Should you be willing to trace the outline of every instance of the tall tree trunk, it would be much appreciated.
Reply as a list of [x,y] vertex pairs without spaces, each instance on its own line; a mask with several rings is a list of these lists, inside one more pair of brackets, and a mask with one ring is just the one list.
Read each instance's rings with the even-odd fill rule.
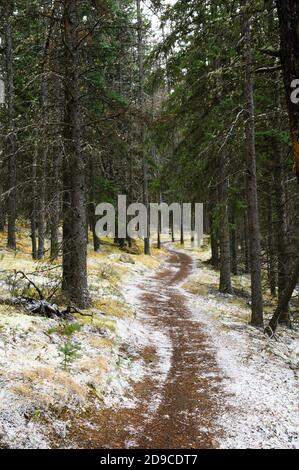
[[183,247],[185,243],[184,234],[184,227],[183,210],[183,203],[181,203],[181,217],[180,234],[180,243]]
[[234,275],[238,275],[238,241],[237,230],[235,216],[232,212],[231,216],[230,233],[231,258],[231,270]]
[[221,154],[220,161],[220,167],[222,171],[222,175],[219,182],[219,201],[220,213],[219,230],[220,252],[220,283],[219,288],[220,292],[232,294],[231,273],[231,264],[230,241],[229,223],[228,208],[228,181],[224,174],[225,160],[224,156]]
[[219,254],[219,238],[218,234],[217,225],[215,221],[215,209],[216,199],[215,195],[216,193],[214,188],[210,188],[209,195],[209,203],[210,235],[211,251],[212,255],[211,260],[211,265],[216,268],[218,268],[220,263]]
[[246,274],[250,274],[250,258],[249,239],[248,219],[248,216],[247,211],[244,216],[243,238],[243,250],[244,270]]
[[81,53],[78,34],[78,26],[80,22],[79,10],[80,6],[78,0],[64,0],[64,19],[65,71],[65,106],[64,129],[65,148],[66,152],[64,160],[64,190],[65,196],[64,205],[63,242],[63,288],[71,300],[79,307],[84,308],[89,304],[89,298],[87,286],[87,251],[86,228],[85,181],[85,167],[81,144],[81,120],[80,97],[80,78]]
[[[157,248],[160,249],[162,248],[161,231],[162,233],[162,215],[160,209],[158,212],[158,221],[157,238]],[[161,193],[159,193],[158,202],[158,204],[161,204],[162,202],[162,197]]]
[[4,173],[4,166],[2,158],[3,152],[2,147],[0,150],[0,172],[1,176],[0,183],[0,232],[3,232],[5,228],[5,206],[3,192],[4,192],[4,188],[3,184],[4,178],[3,179]]
[[7,114],[7,130],[6,149],[8,161],[8,190],[9,190],[7,207],[8,211],[8,233],[7,244],[8,248],[15,250],[16,248],[16,205],[17,189],[16,160],[16,143],[14,115],[15,114],[14,105],[14,60],[13,39],[12,20],[13,22],[14,0],[7,0],[6,5],[6,24],[5,29],[6,51],[6,62]]
[[247,181],[247,195],[248,217],[250,244],[251,283],[252,314],[251,319],[251,324],[255,326],[263,326],[263,301],[261,279],[261,249],[259,219],[257,188],[256,161],[255,140],[254,103],[253,90],[252,67],[251,32],[250,27],[249,4],[249,0],[242,0],[244,11],[242,18],[242,27],[244,46],[245,78],[245,97],[246,101],[245,112],[246,153]]
[[95,176],[95,171],[93,157],[92,155],[90,158],[89,172],[90,186],[90,191],[89,198],[90,196],[89,211],[89,216],[90,226],[92,231],[93,237],[93,243],[95,253],[100,251],[100,241],[96,233],[96,213],[95,215],[96,207],[96,196],[95,179],[94,174]]
[[55,200],[52,205],[52,212],[50,220],[50,258],[52,262],[58,258],[59,254],[59,238],[58,234],[59,224],[59,220],[60,206],[59,195],[57,195]]
[[191,248],[194,248],[195,246],[195,234],[196,236],[195,227],[195,209],[194,202],[192,202],[191,211],[191,241]]
[[43,77],[41,86],[41,90],[40,94],[41,96],[42,118],[42,132],[43,138],[41,142],[40,150],[39,167],[39,180],[38,203],[38,215],[37,219],[38,231],[38,259],[42,259],[45,254],[45,246],[46,224],[45,212],[46,210],[46,169],[48,149],[47,148],[48,143],[46,138],[47,116],[48,108],[47,85],[45,77]]
[[54,196],[51,200],[50,207],[50,257],[51,261],[56,260],[59,255],[59,227],[61,208],[61,183],[60,176],[62,168],[61,167],[61,153],[60,148],[57,152],[57,157],[52,156],[51,169],[51,181],[52,179],[51,187],[53,188],[53,192]]
[[291,97],[293,89],[291,85],[293,80],[299,80],[299,0],[276,0],[280,26],[281,50],[280,56],[282,65],[287,104],[289,114],[290,128],[293,152],[294,164],[294,169],[299,183],[299,107],[297,103],[293,103]]
[[[276,236],[277,258],[277,272],[278,302],[280,302],[286,288],[288,281],[289,260],[288,245],[288,229],[286,207],[287,202],[286,197],[284,180],[283,161],[282,150],[279,142],[274,142],[273,147],[274,175],[274,184],[276,213],[276,224],[275,228]],[[288,305],[286,309],[280,317],[280,322],[288,324],[289,322],[289,308]]]
[[173,212],[171,212],[170,215],[170,230],[171,242],[174,243],[175,243],[175,234],[174,219]]
[[143,28],[143,24],[141,8],[141,0],[136,0],[137,12],[138,34],[138,55],[139,77],[139,91],[138,96],[139,102],[139,106],[142,114],[141,119],[140,140],[142,156],[142,167],[143,189],[143,203],[147,210],[147,233],[144,239],[144,252],[147,256],[151,254],[150,241],[150,237],[149,210],[149,204],[148,181],[148,175],[147,160],[144,146],[145,142],[145,126],[144,122],[145,106],[144,79],[144,49]]
[[31,232],[32,252],[32,257],[34,260],[38,258],[37,251],[37,235],[36,231],[37,225],[37,142],[33,153],[32,176],[32,201],[30,221],[31,221]]
[[[267,265],[268,271],[268,281],[271,294],[274,298],[276,296],[277,280],[276,257],[275,242],[273,222],[272,194],[272,190],[268,189],[267,200],[267,243],[268,267]],[[270,188],[272,188],[272,184],[269,184]]]

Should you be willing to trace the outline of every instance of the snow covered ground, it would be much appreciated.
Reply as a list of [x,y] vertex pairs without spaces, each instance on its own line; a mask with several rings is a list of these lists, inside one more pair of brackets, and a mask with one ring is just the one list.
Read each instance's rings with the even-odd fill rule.
[[[274,448],[278,449],[299,448],[299,400],[298,387],[299,365],[299,335],[298,326],[292,330],[279,327],[278,341],[268,338],[260,331],[248,325],[250,309],[244,300],[239,301],[231,296],[221,295],[213,289],[218,283],[218,273],[202,262],[208,258],[207,253],[198,253],[196,257],[193,276],[188,281],[186,288],[201,295],[189,294],[189,304],[197,321],[203,326],[211,338],[220,368],[224,375],[223,383],[225,394],[221,399],[223,411],[218,421],[221,436],[219,444],[221,448],[253,448],[261,449]],[[244,288],[248,282],[244,277]]]
[[[73,446],[68,440],[68,428],[74,414],[84,414],[86,410],[116,407],[134,407],[133,383],[142,380],[146,372],[142,359],[137,359],[141,348],[149,342],[150,332],[140,323],[135,311],[125,299],[126,286],[130,281],[134,287],[145,275],[154,272],[165,258],[165,254],[148,262],[144,261],[141,256],[136,258],[136,264],[126,264],[120,261],[120,254],[101,253],[89,259],[89,287],[94,300],[93,319],[75,318],[81,329],[68,336],[63,333],[65,325],[57,319],[49,319],[30,316],[11,307],[0,306],[0,447],[19,448],[50,448],[56,440],[64,440],[66,446]],[[80,345],[79,354],[66,370],[63,366],[63,355],[61,351],[67,341]],[[1,295],[8,296],[8,286],[2,280]],[[35,282],[46,283],[46,279],[35,278]],[[33,270],[30,260],[27,269]],[[24,259],[20,257],[19,263],[24,263]]]
[[[59,332],[61,325],[58,321],[29,316],[8,307],[0,307],[0,447],[25,448],[49,448],[55,438],[65,439],[66,445],[73,446],[67,439],[69,421],[74,413],[82,413],[90,407],[96,409],[113,407],[132,408],[136,406],[133,384],[144,379],[149,371],[140,354],[145,347],[152,346],[159,357],[157,373],[161,384],[161,393],[171,365],[172,345],[166,333],[157,329],[143,311],[139,296],[142,286],[163,296],[154,280],[149,280],[165,260],[165,254],[159,259],[136,257],[136,264],[120,264],[119,253],[94,257],[89,262],[89,283],[93,297],[98,300],[94,309],[96,313],[93,323],[83,322],[80,330],[71,337],[81,345],[80,356],[68,370],[63,370],[59,350],[66,340]],[[209,252],[192,250],[190,254],[194,259],[194,271],[181,288],[194,318],[204,329],[209,337],[223,376],[222,386],[223,396],[217,398],[220,412],[217,422],[218,441],[216,445],[221,448],[299,448],[299,398],[298,391],[299,355],[298,326],[293,330],[278,328],[278,341],[268,338],[260,331],[249,326],[250,310],[245,299],[222,295],[217,292],[219,274],[203,262],[209,257]],[[234,278],[235,285],[248,291],[248,277]],[[159,405],[159,392],[153,401],[153,414]],[[2,280],[1,295],[5,288]]]

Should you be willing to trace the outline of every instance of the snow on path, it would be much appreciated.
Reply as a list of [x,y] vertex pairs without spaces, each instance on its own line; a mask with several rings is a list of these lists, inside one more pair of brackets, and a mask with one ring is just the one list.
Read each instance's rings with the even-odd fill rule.
[[[219,447],[236,449],[243,448],[255,448],[259,449],[276,448],[286,449],[299,448],[299,427],[298,360],[294,361],[294,356],[298,342],[298,332],[284,331],[281,335],[278,343],[265,337],[262,332],[246,324],[234,316],[234,310],[226,297],[220,294],[211,294],[199,297],[189,294],[189,305],[193,312],[194,317],[210,336],[213,342],[218,363],[224,375],[223,383],[226,394],[226,406],[218,421],[218,426],[223,429]],[[194,268],[193,275],[198,279],[204,278],[208,269],[201,264]]]
[[73,435],[82,448],[123,448],[160,449],[215,448],[218,440],[216,421],[222,401],[221,377],[212,346],[206,333],[199,326],[187,304],[188,295],[179,287],[192,271],[192,259],[184,253],[171,252],[164,266],[157,272],[139,279],[136,273],[131,275],[135,282],[132,288],[126,287],[125,297],[138,312],[130,326],[123,325],[119,332],[124,342],[138,346],[140,352],[136,362],[143,361],[146,372],[142,380],[135,383],[134,407],[121,406],[90,416],[90,430],[82,422],[75,426]]
[[[176,250],[158,272],[138,273],[132,272],[124,286],[124,298],[135,308],[137,315],[130,323],[122,322],[118,324],[121,341],[132,346],[134,351],[140,354],[134,359],[143,372],[131,390],[132,406],[121,405],[92,416],[90,430],[80,421],[73,431],[82,448],[205,448],[209,447],[232,448],[298,448],[298,405],[297,376],[298,372],[295,331],[283,330],[278,343],[265,337],[262,332],[247,325],[248,307],[240,305],[234,298],[203,289],[204,295],[193,295],[184,290],[184,283],[195,280],[205,287],[211,279],[218,280],[218,273],[200,263],[199,267],[195,258],[192,272],[192,260],[185,252]],[[144,350],[150,350],[150,357],[146,357]]]
[[180,287],[192,271],[192,260],[187,254],[171,251],[170,257],[161,270],[153,276],[143,279],[138,286],[134,285],[126,294],[126,300],[138,308],[137,320],[150,334],[150,341],[158,356],[158,361],[151,367],[150,374],[155,381],[156,385],[153,393],[147,397],[148,408],[138,440],[130,439],[130,446],[137,447],[144,446],[153,448],[174,447],[214,447],[216,442],[214,424],[221,396],[219,383],[221,379],[216,368],[215,358],[207,338],[192,317],[192,313],[186,304],[188,294]]

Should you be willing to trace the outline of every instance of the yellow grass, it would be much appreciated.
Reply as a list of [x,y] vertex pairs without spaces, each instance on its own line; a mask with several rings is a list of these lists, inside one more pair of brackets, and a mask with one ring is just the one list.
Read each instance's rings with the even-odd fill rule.
[[112,348],[114,344],[112,340],[107,338],[101,338],[92,336],[92,337],[89,338],[89,343],[92,347],[100,349],[112,349]]
[[134,314],[133,310],[128,307],[125,303],[120,301],[108,298],[104,298],[106,299],[99,299],[94,301],[93,303],[93,307],[99,310],[105,315],[113,317],[121,318],[132,317]]

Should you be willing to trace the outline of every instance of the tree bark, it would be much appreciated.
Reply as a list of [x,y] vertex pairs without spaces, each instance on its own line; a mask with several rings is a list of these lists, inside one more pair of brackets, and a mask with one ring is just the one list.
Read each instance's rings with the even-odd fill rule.
[[180,234],[180,242],[181,246],[184,246],[185,242],[184,226],[183,213],[183,203],[181,203],[181,217]]
[[[286,209],[286,203],[287,205],[284,181],[283,160],[281,147],[279,142],[274,142],[273,147],[274,173],[274,185],[276,214],[276,224],[275,228],[276,236],[277,262],[277,276],[278,298],[278,302],[280,302],[286,288],[288,281],[289,260],[288,245],[288,229]],[[288,324],[289,322],[289,309],[287,305],[286,311],[280,316],[280,322]]]
[[32,252],[32,257],[35,261],[38,257],[37,252],[37,230],[36,232],[37,224],[37,143],[33,153],[32,176],[32,195],[31,214],[30,218],[31,224],[31,232]]
[[93,237],[93,243],[95,253],[100,251],[100,241],[96,233],[96,213],[95,215],[96,207],[96,198],[95,177],[94,179],[95,171],[93,157],[92,155],[90,158],[89,172],[90,186],[90,192],[89,196],[90,200],[89,207],[89,216],[90,226],[92,231]]
[[170,218],[170,223],[171,225],[170,230],[170,234],[172,243],[175,243],[175,235],[174,218],[173,214],[171,211]]
[[216,200],[215,193],[216,193],[214,189],[210,188],[209,195],[209,214],[210,236],[211,251],[212,255],[211,260],[211,265],[216,268],[220,267],[219,266],[220,261],[219,256],[219,239],[217,227],[215,221],[215,215],[214,215]]
[[219,182],[219,196],[220,218],[219,224],[220,254],[220,283],[219,288],[220,292],[232,294],[231,271],[231,263],[230,240],[229,222],[228,209],[228,180],[225,176],[223,171],[225,160],[222,154],[221,159],[220,167],[222,170],[222,175]]
[[[162,215],[160,209],[158,212],[158,220],[157,237],[157,248],[160,250],[162,247],[161,233],[162,231]],[[162,202],[162,197],[161,193],[159,193],[158,202],[158,204],[161,204]]]
[[[275,241],[273,223],[273,218],[272,195],[272,191],[268,189],[267,200],[267,243],[268,267],[267,265],[268,271],[268,282],[271,294],[274,297],[276,297],[277,279],[276,258],[275,245]],[[270,188],[272,188],[272,184],[269,184]]]
[[57,150],[58,156],[54,158],[54,155],[52,158],[52,167],[51,176],[53,181],[51,187],[52,185],[54,195],[51,201],[50,208],[51,212],[50,213],[50,257],[51,261],[56,260],[59,255],[59,227],[61,208],[61,183],[60,176],[62,168],[61,167],[61,155],[60,150]]
[[43,136],[40,147],[39,157],[39,180],[38,203],[38,215],[37,219],[38,233],[38,251],[37,253],[38,259],[42,259],[45,254],[46,219],[45,217],[46,205],[46,171],[47,157],[48,151],[47,146],[46,131],[48,106],[47,87],[46,81],[43,76],[41,87],[41,91],[40,93],[41,97],[42,117],[42,130]]
[[245,273],[248,274],[250,273],[250,258],[249,239],[248,220],[248,216],[247,211],[244,216],[243,238],[243,249],[244,269]]
[[81,120],[80,97],[80,76],[81,54],[77,29],[80,22],[79,9],[79,0],[64,0],[64,27],[63,31],[65,50],[65,106],[64,129],[65,150],[64,167],[64,195],[63,248],[63,288],[70,299],[81,309],[89,305],[89,298],[87,286],[87,251],[86,228],[85,181],[85,167],[81,144]]
[[281,61],[282,65],[287,105],[288,109],[294,162],[294,169],[299,183],[299,108],[298,104],[292,102],[291,97],[293,89],[291,86],[293,80],[299,80],[299,0],[276,0],[277,7],[280,26],[281,50]]
[[234,275],[238,275],[238,238],[237,233],[236,222],[234,214],[232,212],[231,216],[230,233],[231,258],[231,270]]
[[14,1],[12,0],[7,0],[6,5],[6,24],[5,29],[6,51],[6,62],[7,114],[7,128],[6,149],[8,161],[8,188],[9,190],[7,206],[8,211],[8,228],[7,247],[16,251],[16,205],[17,189],[16,156],[15,129],[14,90],[14,59],[13,38],[12,19],[13,21]]
[[254,105],[252,70],[252,60],[251,37],[249,10],[249,0],[242,0],[242,4],[244,11],[242,18],[242,27],[244,46],[245,80],[245,123],[246,145],[247,193],[248,219],[250,243],[251,284],[251,295],[252,309],[251,324],[255,326],[263,326],[263,301],[261,279],[261,249],[258,205],[257,188],[256,161],[255,140]]
[[144,77],[144,59],[143,28],[143,24],[141,8],[141,0],[136,0],[137,12],[138,34],[138,56],[139,78],[139,94],[138,92],[139,105],[142,116],[141,117],[140,142],[142,155],[142,168],[143,190],[143,203],[147,210],[147,233],[144,239],[144,252],[147,256],[151,254],[150,241],[150,236],[149,211],[149,203],[148,180],[148,175],[147,160],[144,146],[145,144],[145,126],[144,122],[145,108]]
[[3,232],[5,228],[5,206],[3,194],[3,189],[4,189],[3,185],[4,177],[3,179],[4,173],[4,166],[2,158],[2,148],[0,151],[0,173],[2,177],[1,176],[0,183],[0,232]]

